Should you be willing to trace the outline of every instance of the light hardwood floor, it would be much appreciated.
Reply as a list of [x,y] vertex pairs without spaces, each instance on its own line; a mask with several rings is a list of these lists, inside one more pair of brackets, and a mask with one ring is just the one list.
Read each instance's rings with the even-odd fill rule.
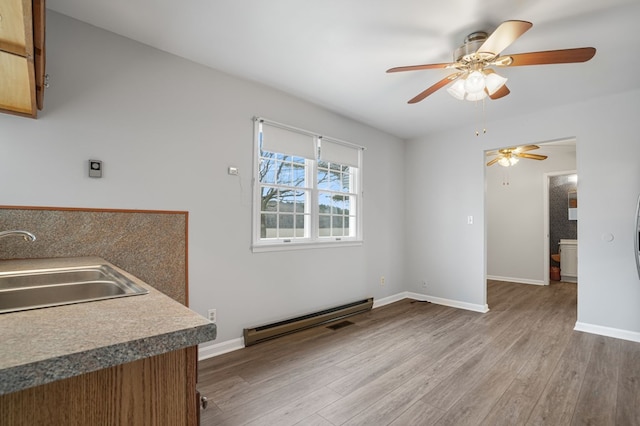
[[573,331],[576,320],[576,284],[555,282],[548,287],[488,281],[489,313],[482,314],[426,303],[404,300],[348,319],[355,324],[334,331],[326,327],[318,327],[200,362],[198,388],[211,402],[202,415],[202,425],[300,425],[309,426],[366,425],[640,425],[640,344]]

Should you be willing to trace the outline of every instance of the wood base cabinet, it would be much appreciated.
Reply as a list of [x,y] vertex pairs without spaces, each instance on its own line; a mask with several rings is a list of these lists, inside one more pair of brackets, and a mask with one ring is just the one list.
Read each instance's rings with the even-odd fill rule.
[[7,425],[189,425],[197,425],[199,401],[196,396],[197,364],[197,345],[105,369],[0,396],[0,425]]

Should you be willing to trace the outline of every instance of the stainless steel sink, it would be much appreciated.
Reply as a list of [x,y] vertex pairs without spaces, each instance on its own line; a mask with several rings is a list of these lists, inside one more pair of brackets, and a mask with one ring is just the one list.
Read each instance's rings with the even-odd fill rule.
[[42,269],[14,272],[0,272],[0,313],[4,313],[107,299],[145,294],[149,291],[138,285],[108,265]]

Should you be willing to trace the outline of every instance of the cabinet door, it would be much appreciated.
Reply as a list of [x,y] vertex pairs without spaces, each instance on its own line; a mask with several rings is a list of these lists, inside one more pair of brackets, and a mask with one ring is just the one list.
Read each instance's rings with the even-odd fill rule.
[[10,83],[0,85],[0,111],[35,118],[38,109],[42,109],[45,81],[45,0],[1,0],[0,5],[0,72],[5,82]]
[[0,396],[0,425],[24,426],[43,425],[177,425],[195,426],[197,422],[196,377],[197,347],[194,346],[92,372]]
[[24,57],[33,57],[33,41],[32,36],[33,32],[32,23],[32,0],[3,0],[0,4],[0,13],[2,17],[2,25],[0,25],[0,50]]
[[577,245],[562,244],[560,247],[561,254],[560,259],[561,274],[564,276],[577,277]]

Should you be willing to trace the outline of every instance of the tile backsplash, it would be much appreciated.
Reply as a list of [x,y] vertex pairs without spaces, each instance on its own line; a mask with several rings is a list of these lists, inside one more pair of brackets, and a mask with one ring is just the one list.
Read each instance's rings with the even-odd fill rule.
[[42,258],[61,257],[99,256],[139,278],[182,304],[188,305],[187,268],[187,248],[188,212],[176,211],[158,211],[60,208],[52,207],[26,207],[0,206],[0,231],[21,229],[31,232],[38,238],[32,243],[17,237],[0,238],[0,259]]

